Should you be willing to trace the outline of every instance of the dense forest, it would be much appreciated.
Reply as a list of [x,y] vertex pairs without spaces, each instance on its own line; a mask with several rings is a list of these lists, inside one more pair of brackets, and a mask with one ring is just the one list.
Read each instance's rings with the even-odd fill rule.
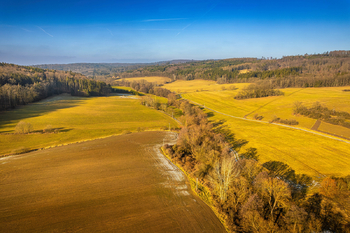
[[117,78],[120,74],[124,72],[128,73],[141,68],[149,66],[161,65],[168,64],[166,65],[173,64],[179,64],[187,62],[191,60],[174,60],[170,61],[165,61],[150,63],[82,63],[60,64],[49,64],[35,65],[34,67],[45,69],[71,71],[76,73],[80,73],[90,78],[103,81],[110,81],[114,79],[112,78]]
[[111,87],[103,82],[92,80],[87,78],[83,75],[76,73],[64,71],[46,70],[38,68],[14,65],[12,64],[0,63],[0,111],[16,107],[18,105],[23,105],[46,98],[54,94],[67,93],[78,96],[94,96],[107,95],[110,91]]
[[[319,87],[342,86],[350,85],[350,51],[333,51],[321,54],[286,56],[279,59],[273,58],[239,58],[220,60],[192,61],[186,63],[174,64],[159,64],[122,72],[117,75],[120,78],[151,76],[165,76],[175,80],[187,80],[200,79],[213,80],[219,83],[236,83],[247,82],[251,83],[264,82],[271,84],[276,88],[299,87]],[[111,78],[110,82],[114,81]]]
[[[191,104],[186,100],[178,99],[174,93],[168,93],[168,105],[180,109],[183,114],[179,119],[183,126],[179,134],[178,140],[175,145],[164,145],[164,150],[176,164],[178,164],[189,174],[210,189],[213,196],[212,204],[231,232],[349,232],[349,207],[350,181],[350,176],[344,177],[324,177],[317,182],[307,175],[295,173],[293,169],[283,162],[275,161],[260,163],[258,153],[255,148],[245,148],[247,141],[235,138],[234,134],[226,129],[222,122],[209,122],[207,116],[200,108]],[[204,189],[196,187],[199,196],[207,195]],[[157,108],[156,104],[147,106]]]

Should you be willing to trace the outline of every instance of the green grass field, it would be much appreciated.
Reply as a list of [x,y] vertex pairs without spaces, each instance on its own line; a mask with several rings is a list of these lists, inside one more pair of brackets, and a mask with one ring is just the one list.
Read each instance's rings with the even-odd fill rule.
[[[214,81],[196,80],[191,81],[178,81],[170,84],[166,84],[165,88],[181,92],[182,97],[200,104],[217,111],[237,117],[245,117],[251,120],[256,113],[263,116],[263,123],[237,119],[217,113],[208,119],[215,121],[225,120],[227,125],[237,137],[249,141],[248,146],[257,148],[260,155],[260,159],[262,163],[270,160],[276,160],[284,162],[288,164],[299,173],[305,173],[317,178],[320,174],[327,175],[343,176],[350,174],[350,144],[299,130],[274,125],[266,123],[275,116],[285,119],[295,119],[300,123],[296,127],[304,129],[311,129],[316,120],[301,116],[293,116],[293,106],[296,101],[302,102],[307,106],[311,106],[314,102],[318,101],[326,106],[337,110],[350,112],[350,93],[341,91],[350,87],[312,88],[295,88],[281,89],[286,95],[280,96],[241,100],[233,99],[239,90],[249,84],[225,84],[228,85],[235,85],[237,89],[233,90],[227,88],[223,91]],[[350,136],[350,130],[340,126],[336,126],[322,122],[319,130],[324,132],[336,134],[345,137]]]
[[[101,97],[74,97],[67,94],[57,95],[41,101],[9,111],[0,113],[0,155],[11,153],[21,148],[35,149],[42,148],[98,138],[116,134],[120,134],[126,131],[149,130],[155,130],[164,129],[169,127],[169,123],[172,128],[177,126],[177,123],[170,117],[160,112],[141,105],[138,99],[128,98],[115,96]],[[33,125],[34,133],[20,135],[14,133],[15,126],[20,121],[24,121]],[[47,125],[51,125],[55,129],[59,129],[59,133],[47,133],[43,134],[42,131]]]

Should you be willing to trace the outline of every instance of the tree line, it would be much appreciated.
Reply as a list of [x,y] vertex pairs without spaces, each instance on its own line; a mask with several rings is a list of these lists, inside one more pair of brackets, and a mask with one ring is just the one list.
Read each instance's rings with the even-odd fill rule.
[[259,83],[255,84],[250,84],[249,86],[242,88],[242,90],[238,92],[238,94],[233,98],[238,99],[258,98],[259,98],[271,96],[277,96],[284,95],[284,93],[282,91],[274,89],[274,87],[268,83]]
[[[181,166],[187,173],[196,178],[203,184],[210,189],[213,196],[212,203],[230,231],[235,232],[320,232],[324,231],[337,232],[349,232],[349,218],[343,204],[350,201],[350,176],[340,178],[332,177],[326,177],[319,183],[315,182],[312,178],[304,174],[298,174],[285,163],[278,161],[269,161],[262,164],[259,161],[259,156],[255,148],[245,148],[247,141],[235,138],[234,134],[226,128],[223,122],[210,122],[204,112],[197,106],[193,105],[186,100],[181,99],[174,93],[169,93],[168,98],[168,105],[180,109],[183,114],[179,119],[183,126],[180,131],[177,143],[173,145],[165,145],[164,149],[173,161]],[[197,189],[199,196],[206,195],[203,190]]]
[[110,92],[111,87],[105,83],[89,79],[84,76],[83,75],[71,72],[48,70],[32,67],[19,66],[11,64],[0,63],[0,111],[12,108],[14,108],[19,105],[23,105],[46,98],[55,94],[68,93],[77,96],[95,96],[106,95]]
[[350,113],[343,111],[337,111],[334,109],[330,109],[325,106],[321,105],[319,102],[315,102],[312,106],[308,108],[309,107],[304,106],[302,102],[295,102],[294,104],[293,113],[303,115],[311,118],[316,119],[322,120],[328,123],[336,125],[340,125],[344,127],[350,128]]
[[333,51],[320,54],[290,56],[285,56],[279,59],[269,58],[270,59],[263,58],[259,59],[255,58],[243,58],[219,60],[196,61],[179,64],[167,64],[142,67],[117,74],[119,78],[150,76],[163,76],[168,77],[174,80],[187,80],[200,79],[213,80],[222,83],[255,83],[264,80],[268,80],[275,88],[298,87],[322,87],[343,86],[350,85],[350,51]]

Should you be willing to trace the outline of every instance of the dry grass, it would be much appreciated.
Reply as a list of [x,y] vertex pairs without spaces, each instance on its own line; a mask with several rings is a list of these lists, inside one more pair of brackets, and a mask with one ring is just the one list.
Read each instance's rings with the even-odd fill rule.
[[[215,116],[210,118],[212,120],[226,120],[228,125],[238,138],[246,139],[250,143],[247,145],[258,149],[262,163],[271,160],[277,160],[285,162],[298,172],[308,174],[318,178],[319,174],[342,176],[350,174],[350,144],[325,137],[316,135],[298,130],[290,129],[280,126],[231,118],[224,115],[215,113]],[[187,92],[182,94],[183,98],[190,100],[220,112],[239,117],[246,117],[251,120],[256,113],[264,117],[261,121],[268,122],[275,116],[285,119],[296,119],[299,123],[298,127],[306,129],[311,129],[316,120],[301,116],[293,116],[293,106],[296,101],[303,102],[305,106],[310,106],[317,101],[329,107],[338,110],[350,112],[350,93],[341,91],[349,87],[313,88],[295,88],[281,89],[286,95],[254,99],[238,100],[233,98],[246,84],[233,84],[240,89],[232,90],[223,90],[212,81],[195,80],[193,81],[178,81],[164,86],[174,91]],[[346,136],[350,134],[350,130],[343,127],[322,123],[319,129],[326,132]],[[208,90],[196,92],[199,87]]]
[[350,139],[350,129],[348,128],[337,125],[330,124],[325,122],[322,122],[318,129],[319,130],[323,132],[329,133],[341,136],[342,137]]
[[245,86],[249,84],[218,84],[214,81],[206,80],[196,80],[186,81],[180,80],[169,84],[165,84],[164,87],[172,91],[179,93],[203,92],[214,91],[223,91],[223,88],[227,90],[231,90],[236,88],[240,88]]
[[185,180],[178,181],[174,186],[168,187],[169,179],[160,172],[161,166],[154,157],[153,147],[157,144],[161,144],[166,132],[143,132],[113,137],[39,151],[19,156],[8,157],[0,160],[0,175],[1,179],[0,200],[0,220],[1,232],[151,232],[225,232],[224,228],[209,207],[193,194],[181,195],[176,187],[190,189]]
[[[264,116],[263,121],[271,121],[276,116],[285,119],[296,119],[299,123],[298,127],[311,129],[316,120],[301,116],[293,116],[293,109],[295,101],[303,102],[305,106],[310,106],[317,101],[332,109],[350,112],[350,93],[341,91],[345,88],[343,87],[331,87],[329,88],[295,88],[281,89],[286,94],[283,96],[277,96],[262,98],[239,100],[234,99],[234,96],[238,93],[239,89],[235,90],[197,92],[193,92],[181,95],[185,98],[204,105],[207,107],[235,116],[242,117],[246,116],[248,118],[253,119],[254,114],[258,114]],[[237,85],[237,87],[242,88],[242,84]]]
[[126,81],[135,81],[146,80],[148,82],[157,82],[159,84],[163,84],[167,82],[171,82],[172,81],[171,79],[167,77],[151,76],[149,77],[137,77],[129,78],[125,78]]
[[257,148],[260,156],[260,162],[263,163],[271,160],[275,160],[284,162],[291,166],[297,173],[302,173],[307,174],[313,177],[318,177],[321,175],[326,175],[343,176],[350,175],[350,144],[299,130],[287,128],[275,125],[236,119],[215,113],[210,119],[215,121],[226,120],[226,125],[230,128],[237,138],[248,140],[249,142],[247,146]]
[[[101,97],[75,97],[65,94],[48,98],[48,99],[9,111],[1,113],[0,122],[0,154],[5,154],[22,147],[33,149],[59,145],[80,141],[93,139],[121,133],[124,131],[136,131],[140,127],[146,130],[158,130],[169,126],[169,122],[174,129],[178,124],[170,117],[155,110],[141,105],[138,99],[122,98],[117,96]],[[14,134],[15,127],[19,121],[24,121],[30,123],[33,127],[34,131],[32,133],[23,135]],[[42,134],[43,130],[49,124],[55,132],[56,128],[59,133],[54,133]]]

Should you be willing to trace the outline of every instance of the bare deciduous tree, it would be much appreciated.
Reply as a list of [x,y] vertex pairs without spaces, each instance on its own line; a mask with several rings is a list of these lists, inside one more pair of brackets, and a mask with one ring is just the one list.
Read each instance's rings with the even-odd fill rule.
[[218,194],[221,202],[225,202],[227,197],[227,192],[231,183],[233,182],[234,178],[235,178],[240,174],[240,170],[238,165],[237,167],[234,157],[225,156],[220,160],[215,162],[213,171],[211,176],[210,177],[213,183],[214,184]]

